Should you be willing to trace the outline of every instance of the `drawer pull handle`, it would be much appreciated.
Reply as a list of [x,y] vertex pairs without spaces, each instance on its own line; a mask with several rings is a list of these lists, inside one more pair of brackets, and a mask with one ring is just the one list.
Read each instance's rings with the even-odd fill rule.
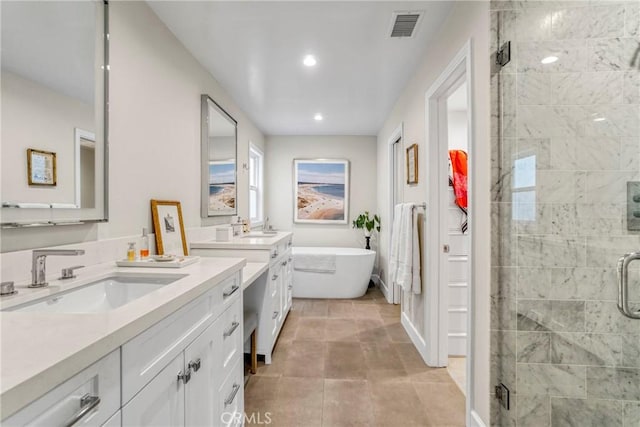
[[230,296],[236,292],[240,287],[237,285],[233,285],[231,288],[223,293],[223,297],[226,298]]
[[240,388],[240,387],[237,383],[233,383],[233,388],[231,392],[228,397],[224,400],[225,407],[232,404]]
[[190,361],[188,365],[189,368],[196,372],[200,369],[201,365],[201,359],[199,358],[194,361]]
[[186,372],[180,371],[177,376],[178,382],[182,380],[185,383],[183,384],[187,384],[190,380],[191,376],[191,371],[190,367],[189,367]]
[[288,263],[288,261],[283,261],[281,265],[284,266],[286,266]]
[[272,280],[276,280],[279,276],[276,274],[274,274],[272,278]]
[[80,399],[80,410],[75,414],[73,416],[65,425],[65,427],[70,427],[76,424],[96,407],[100,404],[100,397],[86,394]]
[[273,314],[272,319],[276,319],[278,316],[279,312],[277,311],[276,310]]
[[278,256],[278,252],[276,251],[275,250],[271,256],[272,259],[277,257]]
[[289,290],[292,290],[293,288],[292,284],[291,286],[290,284],[288,287]]
[[231,336],[238,327],[239,326],[239,322],[234,321],[229,328],[229,329],[224,332],[224,338]]

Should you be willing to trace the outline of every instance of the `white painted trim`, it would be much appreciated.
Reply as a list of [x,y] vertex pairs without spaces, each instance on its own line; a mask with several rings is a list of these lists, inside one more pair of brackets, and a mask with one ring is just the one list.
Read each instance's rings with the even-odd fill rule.
[[474,410],[471,410],[468,425],[471,427],[486,427],[486,425],[483,421],[478,413]]
[[[425,94],[426,134],[428,182],[441,182],[443,174],[447,174],[446,156],[442,155],[439,142],[445,129],[440,129],[443,113],[441,100],[453,88],[457,87],[460,79],[465,79],[467,87],[468,110],[467,114],[468,150],[470,161],[468,166],[469,180],[468,194],[470,199],[468,221],[468,227],[471,238],[470,247],[470,261],[467,265],[468,271],[468,284],[467,349],[466,368],[467,372],[466,391],[466,403],[467,425],[484,426],[483,422],[474,409],[474,372],[473,368],[475,335],[473,329],[475,314],[475,300],[474,283],[475,259],[473,250],[476,246],[476,238],[473,225],[473,212],[476,200],[474,191],[475,173],[475,117],[473,111],[475,105],[472,42],[470,38]],[[440,246],[447,240],[446,214],[448,207],[445,191],[436,186],[435,191],[427,189],[427,206],[428,214],[431,219],[427,224],[425,240],[426,241],[425,254],[438,254],[427,258],[426,265],[427,269],[425,319],[425,337],[428,344],[428,365],[445,366],[448,358],[447,309],[447,292],[448,280],[442,280],[441,273],[446,270],[447,257],[443,254]]]
[[420,335],[411,321],[403,311],[401,314],[401,323],[410,338],[410,339],[418,351],[425,363],[425,364],[429,365],[427,361],[427,346],[425,341]]
[[[403,122],[401,122],[394,130],[388,140],[389,180],[389,217],[389,224],[393,223],[392,222],[394,207],[394,194],[396,186],[394,184],[394,178],[396,177],[394,151],[394,143],[400,139],[400,144],[404,145],[404,129]],[[390,280],[385,296],[388,302],[394,304],[401,304],[401,292],[399,287]],[[391,254],[391,230],[389,235],[388,254],[389,258]],[[404,200],[403,194],[398,198]]]
[[374,274],[373,276],[372,274],[372,279],[377,286],[385,297],[385,298],[389,304],[393,304],[392,301],[392,296],[391,296],[387,285],[386,284],[378,274]]

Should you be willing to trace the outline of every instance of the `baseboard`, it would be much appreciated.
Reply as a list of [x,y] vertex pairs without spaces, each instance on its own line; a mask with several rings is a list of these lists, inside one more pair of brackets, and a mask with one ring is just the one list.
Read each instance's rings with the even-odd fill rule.
[[470,427],[486,427],[486,425],[482,420],[478,413],[474,410],[471,410],[470,417]]
[[420,354],[425,364],[428,364],[427,352],[426,343],[415,328],[410,320],[403,311],[401,315],[401,323],[409,336],[412,342]]
[[383,294],[386,300],[391,304],[394,302],[390,299],[390,295],[388,294],[388,290],[385,283],[384,282],[378,274],[374,274],[370,277],[378,287]]

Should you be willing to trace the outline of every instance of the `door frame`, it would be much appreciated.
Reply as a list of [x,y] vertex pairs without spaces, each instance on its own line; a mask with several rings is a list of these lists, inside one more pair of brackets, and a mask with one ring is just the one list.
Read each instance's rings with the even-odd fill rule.
[[[444,252],[443,246],[448,240],[448,193],[448,151],[446,98],[464,81],[467,86],[467,130],[469,163],[468,168],[468,176],[473,177],[475,153],[474,122],[474,99],[472,42],[470,38],[427,91],[425,95],[425,114],[427,182],[438,184],[427,186],[427,219],[425,233],[426,274],[425,325],[427,348],[427,363],[431,366],[446,366],[448,362],[448,309],[447,279],[447,267],[448,254]],[[474,380],[473,365],[474,331],[472,327],[475,315],[474,304],[474,295],[475,281],[472,272],[475,255],[473,219],[474,203],[474,181],[469,179],[468,190],[469,200],[468,231],[470,236],[469,261],[467,265],[468,282],[467,293],[468,309],[467,324],[466,393],[467,417],[471,413],[473,384]]]
[[[388,140],[389,178],[389,187],[390,192],[389,196],[389,230],[391,230],[391,226],[393,219],[395,191],[396,187],[394,181],[397,176],[396,161],[394,154],[394,146],[397,140],[400,140],[401,148],[404,143],[404,127],[403,122],[401,122],[394,130]],[[388,284],[384,284],[381,288],[388,302],[392,304],[401,304],[401,292],[400,287],[394,284],[390,277],[387,277]],[[389,233],[388,251],[389,257],[391,254],[391,233]]]

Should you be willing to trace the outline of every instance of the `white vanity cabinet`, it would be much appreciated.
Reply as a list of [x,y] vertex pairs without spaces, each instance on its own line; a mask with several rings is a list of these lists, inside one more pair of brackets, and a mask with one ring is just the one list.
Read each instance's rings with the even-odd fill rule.
[[[132,399],[124,405],[122,412],[122,426],[221,426],[228,417],[223,415],[217,402],[229,397],[221,388],[226,377],[231,377],[237,380],[234,369],[240,362],[242,353],[242,301],[240,287],[240,274],[236,275],[215,289],[193,301],[123,346],[123,372],[130,372],[123,379],[123,400],[131,394]],[[140,389],[140,378],[146,378],[149,371],[153,378]],[[241,394],[236,403],[242,412],[243,404]],[[166,364],[166,358],[174,357]]]
[[292,259],[291,255],[292,233],[286,232],[278,232],[277,236],[258,238],[246,238],[239,237],[227,242],[208,241],[202,242],[192,242],[191,247],[191,254],[203,257],[243,257],[249,262],[268,263],[269,267],[265,276],[266,281],[258,293],[255,288],[245,294],[245,305],[256,308],[258,312],[257,343],[257,353],[265,356],[265,363],[270,364],[272,351],[283,324],[291,307],[292,297]]
[[[98,427],[137,426],[242,426],[244,411],[243,387],[244,383],[242,269],[246,263],[243,259],[209,260],[185,268],[185,280],[173,286],[169,285],[112,312],[78,315],[78,322],[86,322],[77,337],[65,330],[61,335],[59,328],[53,335],[58,341],[63,334],[75,347],[66,358],[53,358],[37,373],[16,384],[27,384],[20,389],[10,388],[2,393],[3,412],[11,414],[0,422],[2,426],[87,426]],[[33,369],[34,362],[47,357],[46,351],[33,356],[27,351],[34,346],[23,344],[24,338],[16,334],[10,339],[3,339],[2,345],[18,350],[8,359],[23,369]],[[26,317],[26,313],[0,313],[8,321],[17,322]],[[84,360],[95,362],[77,374],[76,365]],[[59,319],[62,327],[69,328],[69,314]],[[30,362],[20,366],[16,353]],[[6,378],[14,378],[16,374],[7,370],[3,372]],[[113,267],[109,265],[107,274],[113,274]],[[38,339],[47,341],[48,337],[44,334]],[[13,412],[9,403],[20,409]],[[47,392],[37,391],[41,384]],[[58,320],[54,315],[50,321],[55,324]],[[86,342],[77,342],[87,336]],[[3,355],[8,353],[4,346]]]
[[2,421],[2,426],[40,426],[44,427],[68,425],[71,421],[75,422],[74,426],[86,426],[119,425],[120,393],[120,353],[117,349],[36,400],[7,419]]

